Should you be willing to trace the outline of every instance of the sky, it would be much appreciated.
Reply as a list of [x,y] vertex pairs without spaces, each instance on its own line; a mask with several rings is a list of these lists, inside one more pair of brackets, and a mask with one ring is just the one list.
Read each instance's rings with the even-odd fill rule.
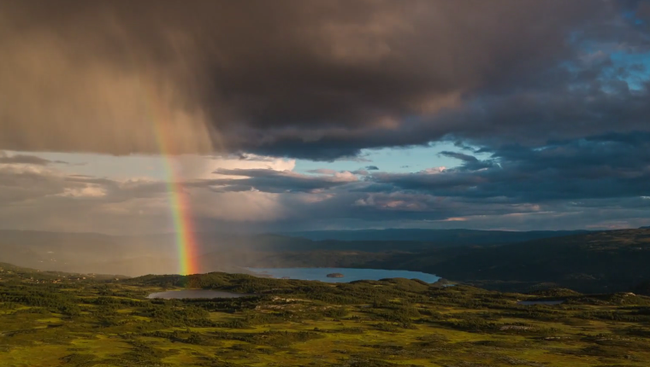
[[[625,0],[552,0],[525,2],[519,0],[413,1],[363,0],[139,1],[92,2],[76,0],[0,2],[0,170],[0,228],[121,234],[173,232],[172,211],[186,210],[197,231],[257,232],[379,228],[461,228],[519,230],[556,229],[615,229],[650,225],[650,2]],[[181,209],[170,198],[173,185],[187,198]]]

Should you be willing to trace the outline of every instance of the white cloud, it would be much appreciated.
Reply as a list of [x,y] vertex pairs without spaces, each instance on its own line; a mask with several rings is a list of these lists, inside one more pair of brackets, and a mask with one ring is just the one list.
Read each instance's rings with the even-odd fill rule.
[[436,174],[444,172],[446,169],[446,167],[442,166],[438,167],[435,167],[426,169],[420,172],[427,174]]
[[[277,171],[292,171],[295,167],[296,163],[295,159],[287,159],[254,155],[251,154],[243,156],[225,156],[211,157],[191,155],[180,156],[171,159],[172,164],[179,178],[184,180],[199,179],[207,179],[215,177],[213,172],[219,169],[267,169]],[[230,178],[235,179],[240,177],[234,176],[222,176],[219,178]]]

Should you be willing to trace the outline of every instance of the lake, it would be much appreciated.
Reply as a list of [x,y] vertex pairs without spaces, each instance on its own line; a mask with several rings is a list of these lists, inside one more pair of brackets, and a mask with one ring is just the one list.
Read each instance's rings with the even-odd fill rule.
[[[316,280],[326,282],[348,282],[362,280],[378,280],[388,278],[397,278],[418,279],[428,283],[433,283],[441,279],[436,275],[413,271],[397,270],[371,269],[339,268],[249,268],[248,270],[259,274],[262,276],[270,276],[274,278],[283,278],[305,280]],[[326,276],[333,273],[339,273],[344,275],[340,278],[331,278]]]
[[236,298],[240,297],[249,296],[249,294],[245,294],[233,293],[221,291],[198,289],[190,289],[186,290],[180,290],[168,291],[149,294],[147,298],[178,299],[194,299],[205,298],[209,299],[214,298]]

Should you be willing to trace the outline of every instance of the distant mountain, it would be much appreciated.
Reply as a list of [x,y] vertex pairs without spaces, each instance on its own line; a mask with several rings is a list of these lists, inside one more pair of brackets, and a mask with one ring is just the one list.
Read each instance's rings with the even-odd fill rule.
[[[41,270],[54,270],[84,273],[101,273],[122,274],[131,276],[149,274],[170,274],[178,271],[178,251],[173,234],[130,236],[112,236],[88,233],[68,233],[6,230],[0,230],[0,261]],[[308,239],[269,234],[265,235],[233,235],[214,233],[198,233],[197,236],[200,247],[195,260],[201,272],[217,271],[246,273],[242,266],[277,266],[282,264],[276,256],[281,253],[292,252],[306,253],[324,250],[335,251],[389,252],[394,251],[412,251],[430,248],[428,244],[415,242],[401,241],[388,242],[366,241],[345,242],[341,241],[313,241]]]
[[430,272],[449,279],[469,282],[494,288],[515,290],[532,284],[549,283],[585,292],[626,291],[641,283],[650,279],[650,229],[631,229],[599,232],[553,238],[541,239],[522,243],[483,247],[446,248],[415,254],[399,254],[372,265],[390,268],[397,268]]
[[8,281],[12,280],[27,281],[33,283],[37,283],[44,280],[49,281],[65,278],[75,278],[79,279],[83,275],[83,279],[105,280],[118,278],[120,279],[129,278],[121,275],[105,274],[84,274],[67,272],[53,271],[42,271],[37,269],[22,267],[7,263],[0,262],[0,281]]
[[[464,230],[411,230],[393,229],[380,231],[338,231],[304,232],[292,236],[279,234],[241,235],[214,233],[197,233],[201,271],[241,271],[240,266],[281,266],[287,258],[279,255],[283,253],[301,253],[285,263],[307,266],[313,261],[335,263],[338,255],[318,258],[325,251],[340,251],[348,257],[343,263],[348,266],[369,258],[377,259],[387,257],[373,255],[353,256],[350,252],[372,253],[421,252],[440,247],[454,246],[503,244],[562,235],[570,232],[539,231],[531,232],[484,231]],[[42,270],[59,270],[79,272],[98,272],[131,275],[170,273],[177,271],[177,248],[174,234],[165,234],[130,236],[113,236],[90,233],[68,233],[12,230],[0,230],[0,260]]]
[[[537,284],[546,283],[587,292],[617,290],[627,290],[650,279],[650,229],[597,232],[573,231],[543,231],[521,232],[461,230],[408,230],[394,229],[382,231],[341,231],[301,232],[311,238],[275,234],[255,235],[230,235],[214,233],[199,233],[200,254],[196,260],[200,272],[220,271],[243,273],[246,267],[361,267],[423,271],[456,281],[468,282],[485,287],[506,290],[526,290]],[[177,250],[173,234],[142,236],[110,236],[87,233],[62,233],[27,231],[0,231],[0,261],[41,270],[53,270],[83,273],[101,273],[134,275],[175,273],[178,269]],[[348,239],[323,239],[328,237],[337,237]]]
[[248,267],[358,267],[368,263],[378,263],[387,258],[399,258],[447,247],[488,246],[522,242],[533,239],[548,238],[578,233],[589,233],[585,231],[541,231],[521,232],[466,230],[387,229],[387,230],[331,231],[296,232],[289,234],[267,234],[250,236],[236,235],[207,238],[203,236],[203,243],[219,243],[219,247],[213,247],[214,251],[201,257],[201,261],[208,270],[221,263],[236,264]]
[[[456,230],[436,231],[420,230],[356,231],[345,233],[348,239],[366,232],[371,239],[383,232],[383,240],[320,240],[282,235],[228,235],[209,233],[198,234],[201,244],[201,254],[196,260],[200,265],[200,272],[221,271],[243,273],[246,267],[345,267],[413,270],[436,274],[445,278],[493,289],[519,291],[551,286],[568,288],[584,292],[634,291],[635,285],[650,290],[650,229],[631,229],[618,231],[586,232],[558,237],[550,237],[567,232],[515,232]],[[174,235],[137,236],[114,236],[24,231],[0,231],[0,261],[41,270],[54,270],[81,273],[102,273],[131,275],[176,273],[178,265]],[[396,232],[423,240],[427,234],[427,241],[415,241],[395,240]],[[516,239],[543,237],[521,242]]]
[[[41,270],[53,270],[83,273],[103,273],[133,275],[174,273],[178,270],[177,249],[173,234],[138,236],[113,236],[90,233],[71,233],[5,230],[0,230],[0,261]],[[224,263],[224,267],[206,270],[233,270]]]
[[[322,249],[316,251],[275,253],[262,260],[272,266],[329,267],[346,267],[396,269],[419,271],[435,274],[454,281],[464,282],[487,288],[509,291],[528,291],[539,288],[563,287],[585,292],[600,292],[631,291],[641,284],[646,284],[645,289],[650,289],[650,238],[650,229],[631,229],[613,231],[591,232],[560,237],[544,238],[525,242],[475,246],[455,246],[433,245],[425,249],[404,251],[380,252],[331,250]],[[335,243],[353,244],[357,241],[335,241]],[[374,241],[375,245],[392,241]],[[329,241],[315,241],[322,244]]]
[[589,232],[583,230],[561,231],[511,231],[489,230],[449,229],[440,230],[432,229],[381,229],[379,230],[343,230],[321,231],[306,231],[283,233],[287,236],[302,237],[316,241],[329,240],[352,241],[412,241],[444,244],[467,245],[478,245],[522,242],[531,240],[587,233]]

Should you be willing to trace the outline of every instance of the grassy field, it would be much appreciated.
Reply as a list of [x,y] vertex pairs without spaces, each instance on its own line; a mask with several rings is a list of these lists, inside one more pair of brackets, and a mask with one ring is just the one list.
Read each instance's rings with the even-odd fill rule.
[[[413,280],[399,279],[336,284],[303,281],[266,279],[218,273],[190,277],[170,276],[150,276],[132,279],[101,279],[57,274],[5,272],[0,283],[0,366],[32,367],[65,366],[441,366],[449,367],[508,366],[647,366],[650,359],[650,299],[630,294],[584,295],[566,290],[556,290],[533,295],[498,293],[465,286],[440,287]],[[234,299],[198,300],[149,300],[148,293],[183,287],[220,289],[257,295]],[[562,305],[518,305],[518,300],[565,299]]]

